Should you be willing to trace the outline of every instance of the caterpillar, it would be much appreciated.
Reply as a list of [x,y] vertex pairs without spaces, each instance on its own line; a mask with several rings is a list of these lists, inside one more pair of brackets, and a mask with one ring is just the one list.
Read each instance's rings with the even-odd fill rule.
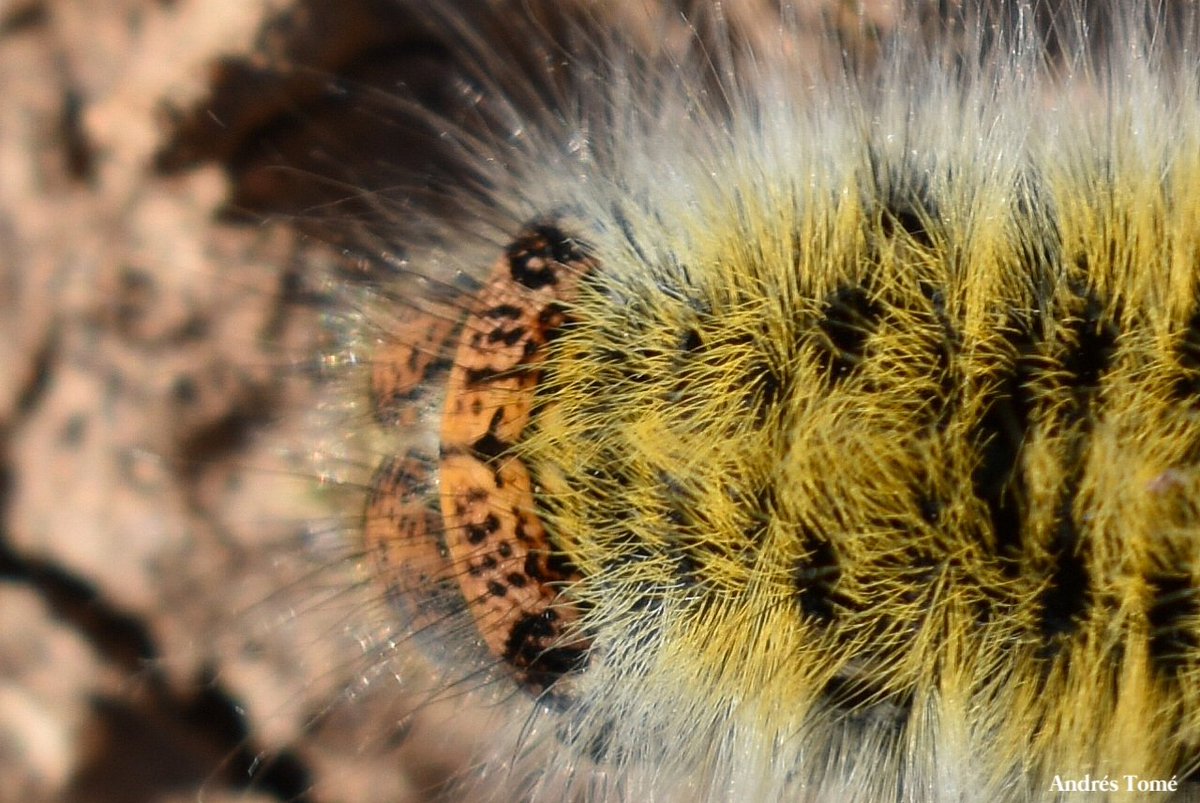
[[[477,61],[479,87],[500,109],[492,130],[457,144],[476,184],[446,194],[471,206],[466,226],[501,235],[492,259],[436,236],[429,252],[458,284],[433,298],[415,283],[438,275],[415,255],[367,296],[376,344],[358,347],[384,441],[364,513],[367,564],[422,639],[453,641],[447,683],[510,690],[518,756],[497,777],[499,799],[668,800],[1026,800],[1178,792],[1196,766],[1198,740],[1196,555],[1197,205],[1200,153],[1193,13],[1154,4],[1050,7],[1022,2],[943,9],[907,5],[874,54],[803,57],[789,47],[803,32],[794,16],[739,51],[728,20],[664,53],[588,29],[584,54],[528,36],[546,55],[531,111],[504,85],[507,53],[474,52],[462,17],[441,17]],[[552,84],[554,60],[574,57],[596,71]]]
[[431,156],[351,198],[359,206],[301,220],[351,256],[327,277],[329,390],[314,440],[347,553],[374,604],[345,612],[369,644],[363,676],[476,711],[488,736],[449,795],[502,800],[958,800],[1187,799],[1200,756],[1200,604],[1196,592],[1200,272],[1200,96],[1195,9],[1191,3],[910,2],[892,8],[700,3],[658,10],[584,4],[574,16],[527,4],[402,5],[462,66],[453,114],[418,93],[375,98]]

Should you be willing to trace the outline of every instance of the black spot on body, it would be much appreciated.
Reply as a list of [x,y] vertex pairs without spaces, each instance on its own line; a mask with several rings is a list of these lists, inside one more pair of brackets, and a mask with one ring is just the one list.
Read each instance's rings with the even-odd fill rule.
[[806,532],[802,543],[808,556],[798,563],[793,573],[793,580],[800,609],[805,616],[826,625],[831,623],[837,615],[838,603],[837,584],[841,576],[841,570],[834,547],[828,540]]
[[1086,612],[1089,593],[1089,578],[1084,558],[1079,555],[1068,553],[1057,556],[1055,568],[1051,575],[1051,581],[1042,595],[1042,631],[1049,636],[1072,633],[1078,626],[1081,616]]
[[1118,333],[1116,325],[1105,317],[1103,302],[1088,290],[1082,289],[1077,292],[1084,301],[1084,308],[1079,316],[1070,321],[1069,328],[1074,345],[1063,358],[1063,366],[1070,376],[1072,385],[1081,401],[1092,394],[1099,385],[1103,375],[1110,365],[1115,352]]
[[882,312],[880,306],[870,298],[866,289],[861,287],[842,287],[827,297],[823,309],[823,316],[817,325],[823,337],[818,345],[820,361],[831,382],[837,382],[848,376],[862,361],[866,355],[867,340],[876,327]]
[[881,231],[885,237],[891,238],[902,232],[915,242],[925,247],[931,247],[934,241],[926,221],[933,220],[933,210],[927,206],[923,207],[915,203],[897,203],[888,206],[882,212],[880,223]]
[[[469,369],[464,372],[464,385],[469,388],[476,388],[484,385],[488,385],[505,376],[505,372],[496,370],[491,368],[481,368],[477,369]],[[476,334],[476,340],[480,339],[482,335]]]
[[694,587],[700,582],[702,563],[692,554],[685,550],[681,550],[675,554],[676,577],[678,584],[682,587],[687,588]]
[[488,592],[493,596],[499,598],[506,596],[507,592],[507,587],[495,580],[489,580],[487,583]]
[[1048,575],[1048,582],[1040,596],[1041,617],[1040,626],[1047,650],[1053,652],[1060,638],[1074,632],[1087,615],[1091,600],[1091,580],[1084,553],[1080,549],[1080,535],[1070,509],[1076,483],[1070,483],[1060,507],[1058,524],[1054,538],[1050,546],[1053,562]]
[[930,189],[927,165],[912,163],[909,159],[891,157],[873,149],[868,155],[871,176],[870,184],[865,189],[868,199],[883,199],[879,214],[880,233],[887,238],[893,238],[900,234],[906,235],[921,246],[932,247],[934,240],[930,227],[940,221],[940,214]]
[[1185,325],[1184,330],[1176,348],[1177,363],[1180,369],[1180,375],[1173,385],[1172,391],[1177,401],[1187,402],[1195,406],[1200,406],[1200,307],[1193,312]]
[[1157,671],[1169,677],[1177,677],[1189,666],[1195,666],[1195,657],[1200,649],[1200,602],[1193,579],[1189,573],[1154,573],[1146,578],[1151,595],[1146,614],[1150,630],[1149,656]]
[[586,258],[585,250],[578,241],[567,235],[555,225],[539,225],[534,228],[534,232],[548,243],[550,256],[557,262],[564,264],[581,261]]
[[978,451],[978,461],[970,477],[974,493],[986,506],[997,555],[1011,571],[1015,571],[1022,544],[1021,530],[1026,492],[1024,479],[1019,470],[1019,462],[1022,446],[1029,433],[1031,412],[1034,404],[1035,350],[1034,333],[1037,321],[1011,317],[1004,330],[1011,350],[1008,362],[994,385],[983,414],[973,430],[972,437]]
[[943,502],[935,498],[925,495],[918,495],[917,498],[919,512],[923,521],[931,525],[936,525],[940,520],[944,506]]
[[912,692],[888,692],[871,681],[866,672],[846,672],[835,676],[828,681],[822,691],[822,699],[836,710],[873,725],[886,724],[897,731],[910,718],[914,700]]
[[767,421],[771,411],[778,409],[781,399],[788,394],[789,384],[785,376],[765,360],[754,362],[751,367],[751,375],[748,379],[748,386],[752,389],[751,403],[756,421],[761,425]]

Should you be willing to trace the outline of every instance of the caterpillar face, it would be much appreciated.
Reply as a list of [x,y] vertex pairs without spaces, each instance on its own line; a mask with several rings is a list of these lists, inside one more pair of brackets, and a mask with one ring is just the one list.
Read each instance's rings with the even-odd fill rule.
[[[415,592],[434,578],[455,576],[489,650],[518,669],[527,682],[548,684],[583,660],[585,646],[564,641],[564,626],[576,618],[570,606],[556,605],[560,585],[573,574],[551,544],[534,502],[532,481],[523,460],[512,451],[529,423],[549,341],[566,321],[564,307],[590,266],[583,252],[554,227],[542,226],[523,235],[507,250],[464,320],[454,361],[447,373],[439,452],[440,511],[433,511],[413,485],[398,486],[392,467],[380,474],[365,516],[369,546],[380,554],[385,574],[397,576]],[[387,404],[405,390],[390,370],[376,380]],[[420,353],[414,343],[397,355],[415,367]],[[393,499],[403,498],[407,509],[397,515]],[[418,369],[413,379],[425,378]]]
[[1149,8],[1112,13],[1101,39],[1082,10],[1066,10],[1049,37],[1034,24],[1039,7],[1018,2],[1000,12],[968,9],[926,38],[914,5],[871,64],[797,64],[795,26],[750,48],[644,55],[616,38],[600,47],[600,72],[563,91],[552,68],[542,110],[521,118],[515,96],[502,112],[504,137],[463,139],[464,158],[479,179],[460,194],[472,232],[492,250],[458,244],[452,227],[419,248],[348,317],[362,383],[348,392],[371,399],[373,476],[362,510],[362,549],[399,630],[443,660],[447,689],[466,681],[500,690],[521,728],[514,767],[498,757],[500,796],[540,799],[1039,800],[1075,792],[1078,779],[1116,779],[1093,793],[1175,792],[1200,759],[1200,604],[1197,599],[1200,348],[1200,105],[1189,23],[1171,26]]

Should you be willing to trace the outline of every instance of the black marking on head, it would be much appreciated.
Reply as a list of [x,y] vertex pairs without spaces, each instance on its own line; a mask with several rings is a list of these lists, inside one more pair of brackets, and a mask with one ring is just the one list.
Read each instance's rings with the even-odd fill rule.
[[588,657],[587,649],[559,645],[563,635],[558,614],[550,608],[538,614],[526,614],[511,627],[504,651],[504,659],[522,672],[527,683],[536,688],[548,688],[565,675],[585,668]]
[[1146,579],[1151,595],[1146,614],[1150,630],[1149,652],[1152,663],[1161,674],[1173,678],[1178,677],[1185,668],[1195,664],[1195,656],[1200,648],[1200,601],[1192,576],[1181,572],[1150,574]]
[[510,265],[510,274],[514,281],[531,290],[536,290],[557,283],[560,266],[581,261],[587,257],[581,245],[552,224],[534,224],[521,236],[508,247],[506,255]]
[[[430,392],[430,388],[440,386],[443,376],[453,367],[453,360],[448,356],[439,356],[428,363],[421,372],[422,380],[406,391],[390,391],[383,394],[373,381],[369,389],[372,410],[377,421],[382,424],[390,426],[398,422],[406,405],[411,405]],[[417,373],[420,359],[425,356],[418,349],[412,348],[405,361],[405,366],[410,373]]]
[[[433,467],[428,459],[415,450],[409,450],[404,456],[389,458],[380,465],[370,483],[370,490],[368,496],[368,507],[378,501],[383,489],[393,490],[403,497],[408,497],[424,495],[432,490]],[[386,478],[386,482],[379,479]]]
[[801,538],[807,557],[798,562],[793,572],[793,580],[799,605],[803,615],[824,625],[832,624],[841,606],[840,595],[836,588],[842,574],[837,554],[832,543],[828,539],[806,531]]
[[553,340],[560,335],[562,331],[571,326],[574,322],[567,314],[567,309],[562,303],[552,302],[542,307],[537,316],[537,321],[544,331],[544,338],[548,341]]
[[524,310],[520,307],[509,304],[501,304],[487,309],[481,314],[486,318],[513,320],[519,320],[524,314]]
[[481,524],[466,524],[466,533],[468,542],[474,545],[484,542],[491,535],[500,529],[500,522],[497,516],[493,513],[489,513]]
[[829,380],[835,383],[849,376],[866,356],[868,338],[877,326],[882,311],[879,305],[871,299],[865,288],[846,286],[838,289],[827,297],[823,309],[823,316],[817,325],[823,336],[819,342],[820,358]]
[[471,446],[472,454],[485,461],[494,461],[503,455],[510,449],[511,445],[497,436],[496,432],[503,422],[505,408],[501,407],[495,411],[490,421],[487,433],[475,441]]
[[528,552],[525,558],[523,568],[525,575],[537,582],[541,582],[548,579],[545,571],[543,571],[539,554],[534,552]]
[[[513,367],[501,370],[490,368],[469,369],[464,372],[464,383],[466,387],[473,388],[490,384],[498,380],[516,376],[524,377],[533,374],[536,378],[539,374],[538,368],[523,364],[519,364]],[[538,349],[535,343],[534,350]]]
[[577,570],[566,555],[559,551],[552,551],[546,556],[545,560],[546,568],[554,578],[564,578],[569,577],[575,574]]
[[[493,329],[488,333],[487,338],[488,342],[494,345],[501,342],[504,346],[511,347],[526,337],[528,331],[526,327],[518,326],[510,329],[499,327]],[[533,348],[537,348],[536,343]]]
[[532,540],[527,531],[525,523],[525,519],[521,512],[518,508],[513,508],[512,512],[516,522],[514,533],[518,541],[524,543],[528,543]]

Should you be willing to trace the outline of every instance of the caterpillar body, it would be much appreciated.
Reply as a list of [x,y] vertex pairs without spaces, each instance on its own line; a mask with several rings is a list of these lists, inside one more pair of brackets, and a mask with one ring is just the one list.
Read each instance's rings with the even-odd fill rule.
[[478,119],[451,120],[407,109],[447,149],[461,172],[421,190],[436,201],[403,223],[390,266],[344,297],[342,366],[334,408],[353,412],[332,452],[371,466],[355,548],[386,607],[374,626],[398,635],[396,650],[424,651],[446,693],[470,690],[492,713],[498,746],[466,790],[501,800],[1055,800],[1082,790],[1103,797],[1185,794],[1200,757],[1200,174],[1200,42],[1192,5],[1011,3],[901,4],[890,27],[861,28],[854,48],[837,19],[785,6],[751,31],[719,3],[653,18],[643,38],[607,30],[598,9],[558,39],[533,11],[513,4],[477,14],[518,33],[505,51],[467,11],[425,11],[469,65]]

